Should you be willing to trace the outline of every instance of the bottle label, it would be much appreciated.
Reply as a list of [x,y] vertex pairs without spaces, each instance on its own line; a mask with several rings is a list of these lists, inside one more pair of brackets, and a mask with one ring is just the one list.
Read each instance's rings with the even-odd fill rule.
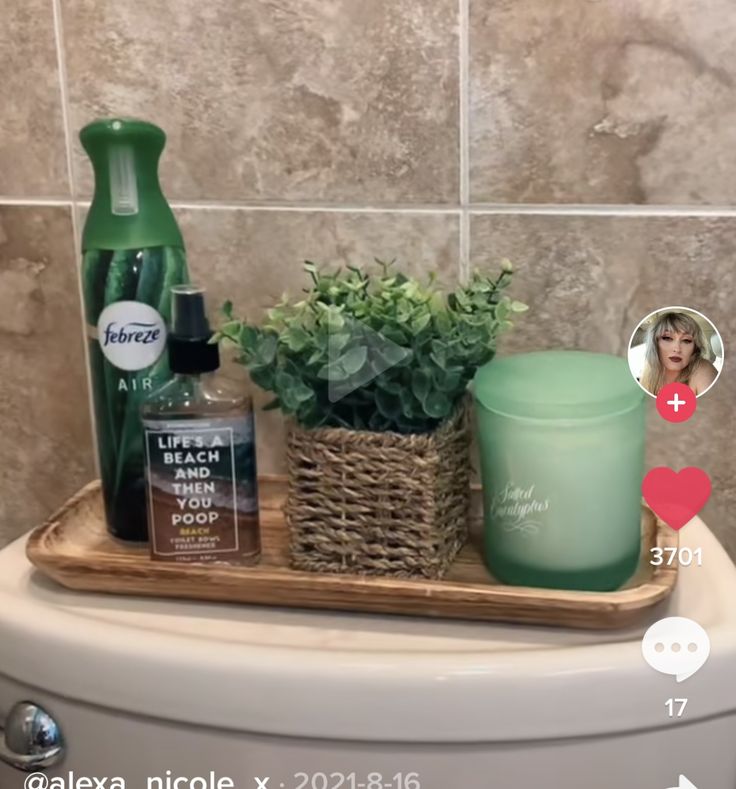
[[137,371],[150,366],[156,362],[165,349],[167,333],[165,322],[157,310],[147,304],[136,301],[118,301],[108,306],[101,312],[97,327],[98,342],[106,359],[117,368],[127,371]]
[[144,419],[151,551],[155,558],[179,561],[214,561],[256,555],[259,551],[257,489],[253,417],[252,413],[233,418],[161,420]]
[[544,527],[547,513],[550,509],[550,499],[538,493],[536,484],[528,484],[518,485],[508,480],[502,489],[493,491],[490,501],[489,509],[491,518],[501,525],[502,529],[507,533],[517,534],[524,538],[536,537]]

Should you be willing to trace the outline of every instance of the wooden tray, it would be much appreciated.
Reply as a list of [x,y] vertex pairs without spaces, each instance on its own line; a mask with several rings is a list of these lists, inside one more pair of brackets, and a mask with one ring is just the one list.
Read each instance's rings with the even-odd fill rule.
[[291,570],[288,563],[288,537],[281,510],[286,487],[283,478],[265,477],[260,480],[260,498],[263,553],[260,565],[247,568],[156,562],[150,560],[147,546],[128,545],[111,538],[105,530],[99,481],[88,484],[30,536],[27,546],[28,559],[42,572],[67,588],[98,592],[266,605],[541,624],[590,629],[613,629],[635,624],[650,608],[668,596],[676,584],[677,566],[653,568],[648,564],[652,545],[677,547],[677,533],[667,527],[646,508],[642,507],[642,564],[627,588],[609,593],[572,592],[501,585],[491,577],[483,564],[478,546],[479,518],[471,525],[471,539],[442,581],[322,574]]

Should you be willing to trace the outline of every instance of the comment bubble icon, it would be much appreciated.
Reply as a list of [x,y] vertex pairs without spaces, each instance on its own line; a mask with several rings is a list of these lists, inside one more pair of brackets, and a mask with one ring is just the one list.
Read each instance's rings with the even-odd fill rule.
[[645,661],[657,671],[675,676],[678,683],[693,675],[704,665],[710,655],[710,640],[706,632],[696,621],[683,617],[669,617],[657,621],[646,631],[642,643],[642,651]]

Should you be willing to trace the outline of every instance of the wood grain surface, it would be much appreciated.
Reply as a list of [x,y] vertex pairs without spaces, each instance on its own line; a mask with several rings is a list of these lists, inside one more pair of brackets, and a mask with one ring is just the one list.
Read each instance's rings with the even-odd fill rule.
[[324,574],[292,570],[289,566],[288,537],[281,510],[286,488],[284,478],[262,476],[260,483],[262,562],[252,567],[153,562],[146,547],[120,542],[109,536],[105,528],[99,480],[88,484],[30,536],[27,546],[28,559],[43,573],[67,588],[94,592],[280,606],[537,624],[589,629],[611,629],[635,625],[650,608],[671,594],[677,579],[677,566],[653,568],[648,564],[650,548],[654,545],[677,547],[678,536],[643,506],[642,510],[642,560],[638,572],[623,590],[605,593],[581,592],[508,586],[496,582],[484,567],[479,547],[480,519],[473,519],[470,540],[444,578],[438,581]]

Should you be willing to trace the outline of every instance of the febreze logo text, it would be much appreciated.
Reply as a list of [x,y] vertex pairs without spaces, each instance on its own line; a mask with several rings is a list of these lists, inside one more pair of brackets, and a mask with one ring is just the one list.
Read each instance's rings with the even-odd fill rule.
[[164,350],[166,343],[166,327],[162,316],[152,307],[142,302],[130,301],[120,301],[107,306],[100,315],[97,326],[97,334],[102,352],[107,360],[116,367],[128,371],[143,370],[156,362]]
[[107,345],[111,343],[135,343],[148,344],[156,342],[161,333],[160,329],[155,323],[129,322],[127,325],[121,326],[118,330],[116,322],[112,322],[105,327],[104,334],[103,345]]

